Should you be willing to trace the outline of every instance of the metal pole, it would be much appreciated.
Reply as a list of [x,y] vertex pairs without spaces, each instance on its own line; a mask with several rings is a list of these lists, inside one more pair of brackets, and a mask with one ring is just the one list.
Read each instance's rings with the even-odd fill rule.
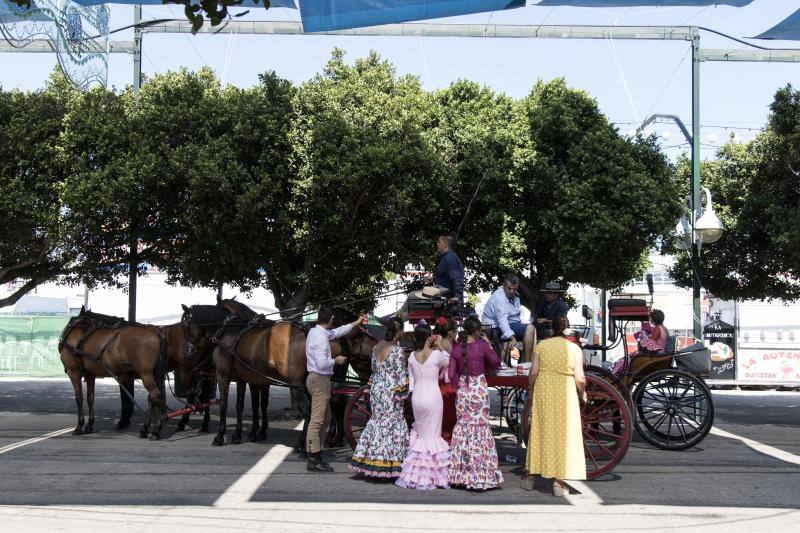
[[[129,295],[128,306],[128,319],[131,323],[136,321],[136,305],[138,277],[138,239],[132,234],[130,237],[129,277],[128,288]],[[133,71],[133,90],[137,94],[141,86],[142,44],[142,32],[140,27],[141,21],[142,9],[141,5],[134,5],[134,12]],[[135,231],[133,223],[130,224],[131,230]]]
[[[129,278],[128,289],[129,295],[128,308],[128,319],[131,323],[136,321],[136,305],[137,287],[138,265],[138,241],[135,237],[131,236],[130,244],[129,271]],[[131,225],[132,231],[133,229],[133,225]]]
[[[605,289],[601,289],[600,298],[601,320],[601,340],[600,344],[604,346],[606,345],[607,337],[606,339],[607,329],[607,295]],[[605,362],[607,355],[605,351],[602,352],[602,361]]]
[[142,9],[141,5],[134,5],[134,30],[133,53],[133,86],[134,92],[137,92],[141,86],[142,44],[142,32],[139,26],[141,22]]
[[700,147],[701,142],[700,121],[700,37],[697,33],[692,40],[692,164],[691,203],[692,215],[691,219],[692,233],[692,261],[693,334],[696,339],[701,339],[700,304],[700,295],[701,285],[699,276],[700,260],[700,252],[697,239],[694,232],[695,222],[699,218],[701,209],[700,188],[701,171],[700,166],[701,162]]

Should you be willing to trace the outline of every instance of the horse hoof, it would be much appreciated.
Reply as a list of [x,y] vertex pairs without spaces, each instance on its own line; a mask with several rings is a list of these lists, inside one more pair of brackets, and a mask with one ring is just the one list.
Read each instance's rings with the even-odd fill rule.
[[156,433],[154,433],[149,436],[149,440],[152,441],[157,441],[161,439],[160,435]]
[[86,426],[83,431],[84,434],[92,434],[94,431],[93,427],[91,426]]
[[80,427],[76,427],[72,434],[77,436],[82,435],[84,433],[82,428]]
[[148,437],[148,433],[146,430],[143,429],[139,432],[138,437],[144,439]]
[[258,440],[267,440],[267,431],[265,430],[263,430],[258,433]]
[[212,446],[223,446],[224,444],[224,437],[220,435],[217,435],[212,442]]
[[257,442],[258,440],[258,433],[257,433],[252,432],[248,434],[248,441],[252,443]]
[[116,425],[116,429],[119,430],[125,429],[129,427],[130,425],[130,421],[128,420],[122,421],[124,420],[120,420]]
[[181,432],[185,430],[185,425],[183,424],[178,424],[175,429],[175,432]]
[[201,425],[200,429],[198,430],[200,434],[201,433],[208,433],[209,431],[209,426],[207,425]]
[[237,444],[241,444],[242,442],[242,438],[240,434],[234,434],[231,438],[230,443],[235,445]]

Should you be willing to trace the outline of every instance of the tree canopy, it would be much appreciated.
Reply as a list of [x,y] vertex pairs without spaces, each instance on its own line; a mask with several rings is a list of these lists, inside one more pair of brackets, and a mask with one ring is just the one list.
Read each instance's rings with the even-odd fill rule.
[[[718,151],[715,159],[703,162],[701,173],[703,185],[712,191],[715,211],[725,225],[725,233],[719,242],[703,246],[699,273],[703,286],[717,296],[729,299],[776,299],[795,300],[800,297],[800,191],[798,175],[800,163],[800,93],[790,85],[776,91],[766,129],[749,143],[729,142]],[[691,283],[690,260],[684,255],[680,257],[671,275],[681,284],[688,287]],[[679,169],[685,177],[691,171],[685,160]]]
[[507,270],[521,274],[523,303],[534,307],[544,283],[557,280],[613,288],[641,273],[647,253],[673,227],[680,208],[677,174],[651,139],[624,139],[585,92],[570,88],[562,79],[537,83],[527,97],[516,100],[464,79],[435,92],[425,92],[416,77],[398,75],[392,65],[374,53],[349,63],[338,49],[321,73],[299,87],[269,71],[251,88],[223,87],[211,70],[168,72],[147,80],[138,93],[97,88],[78,95],[65,86],[29,94],[0,91],[0,120],[9,134],[0,136],[2,182],[19,200],[3,204],[3,218],[19,223],[0,234],[1,267],[7,268],[41,252],[44,233],[60,236],[54,248],[65,260],[49,262],[46,276],[19,269],[6,275],[36,283],[56,277],[66,282],[123,286],[131,263],[143,271],[150,264],[167,272],[169,282],[212,287],[225,283],[248,290],[260,285],[269,289],[286,317],[313,305],[358,300],[353,306],[368,308],[397,274],[404,274],[409,265],[435,266],[434,237],[445,232],[457,233],[457,250],[468,270],[470,290],[494,288]]

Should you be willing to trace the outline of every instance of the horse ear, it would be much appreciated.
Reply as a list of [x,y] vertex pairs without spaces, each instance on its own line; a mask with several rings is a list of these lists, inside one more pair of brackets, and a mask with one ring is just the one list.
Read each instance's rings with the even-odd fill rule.
[[82,305],[80,310],[80,314],[84,314],[86,312],[85,305]]
[[181,306],[184,312],[188,312],[189,310],[189,309],[186,305],[182,304],[181,305]]

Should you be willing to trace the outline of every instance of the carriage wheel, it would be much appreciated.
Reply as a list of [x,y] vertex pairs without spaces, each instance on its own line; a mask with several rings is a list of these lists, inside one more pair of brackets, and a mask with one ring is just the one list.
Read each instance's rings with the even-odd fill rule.
[[[345,435],[349,444],[351,449],[355,450],[362,432],[371,417],[370,392],[369,386],[365,385],[358,389],[351,397],[347,404],[344,415]],[[414,419],[410,400],[404,401],[404,416],[406,420],[408,428],[412,427]]]
[[669,450],[683,450],[696,445],[706,437],[713,424],[714,410],[711,392],[702,380],[685,372],[671,369],[654,372],[642,379],[635,389],[632,396],[636,414],[634,422],[637,431],[646,441],[659,448]]
[[370,390],[369,386],[361,386],[351,397],[346,406],[344,415],[345,435],[351,449],[355,450],[357,444],[361,434],[367,423],[371,417],[371,410],[369,398]]
[[598,366],[590,365],[584,368],[585,374],[590,374],[599,377],[613,386],[625,400],[631,412],[633,413],[633,404],[630,391],[629,390],[620,379],[620,378],[610,371]]
[[503,415],[509,427],[518,437],[518,442],[522,442],[524,439],[522,428],[522,423],[526,406],[528,402],[528,389],[512,388],[506,398],[506,404]]
[[[631,414],[626,401],[615,387],[599,377],[590,374],[586,376],[587,382],[586,389],[588,401],[581,408],[587,479],[593,479],[611,471],[624,457],[632,438],[632,423]],[[532,403],[529,399],[523,417],[523,431],[526,444],[530,435],[531,413]]]

